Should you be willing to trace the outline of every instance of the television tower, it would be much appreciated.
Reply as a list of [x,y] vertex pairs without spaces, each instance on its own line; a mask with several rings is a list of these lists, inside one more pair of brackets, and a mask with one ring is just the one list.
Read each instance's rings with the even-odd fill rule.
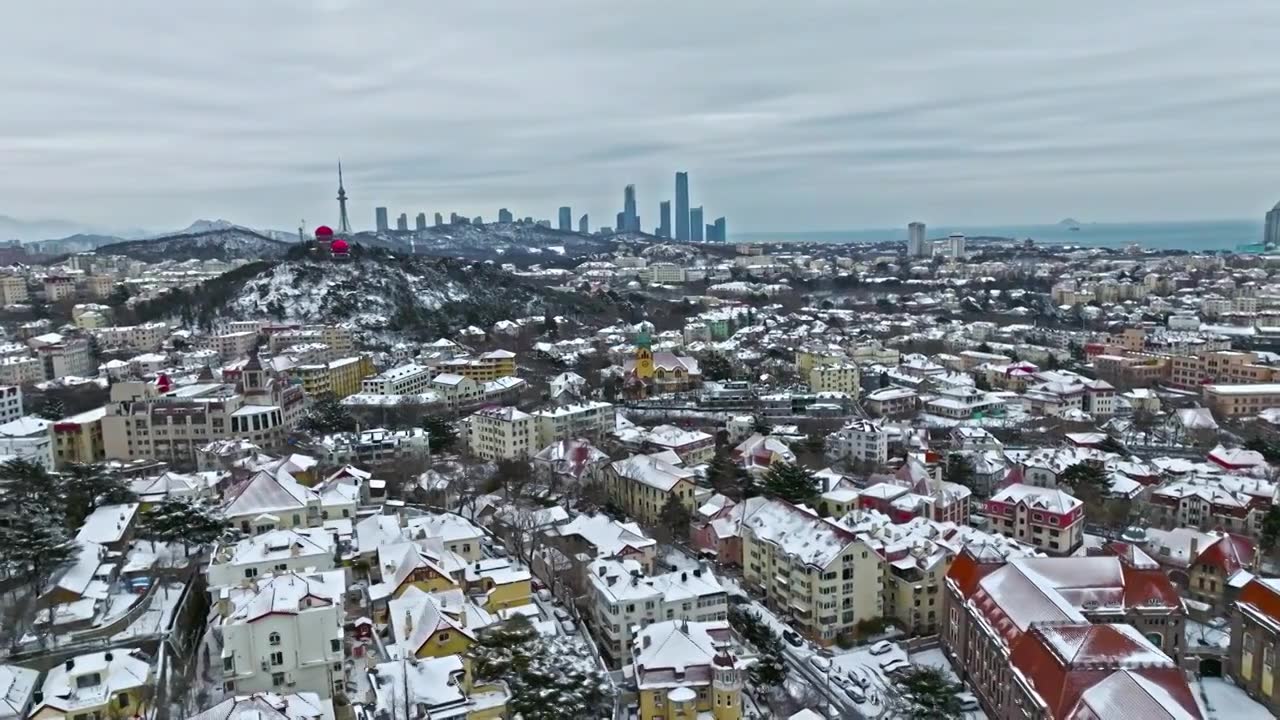
[[346,206],[347,196],[343,184],[341,163],[339,159],[338,164],[339,184],[337,197],[340,213],[338,233],[342,236],[350,236],[351,230]]

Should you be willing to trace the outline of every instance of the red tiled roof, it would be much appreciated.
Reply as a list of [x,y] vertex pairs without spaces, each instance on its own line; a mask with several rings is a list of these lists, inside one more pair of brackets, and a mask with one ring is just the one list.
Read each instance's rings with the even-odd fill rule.
[[1245,537],[1228,533],[1223,533],[1222,537],[1204,550],[1196,561],[1200,564],[1208,564],[1222,571],[1224,576],[1229,576],[1238,570],[1251,567],[1257,547],[1253,541]]
[[972,596],[982,578],[1003,565],[1003,560],[998,563],[983,562],[974,556],[969,546],[965,546],[952,563],[946,576],[955,583],[962,596],[967,599]]
[[1241,591],[1237,601],[1241,605],[1250,605],[1252,610],[1267,617],[1276,623],[1280,625],[1280,583],[1273,581],[1267,584],[1255,578],[1247,583]]

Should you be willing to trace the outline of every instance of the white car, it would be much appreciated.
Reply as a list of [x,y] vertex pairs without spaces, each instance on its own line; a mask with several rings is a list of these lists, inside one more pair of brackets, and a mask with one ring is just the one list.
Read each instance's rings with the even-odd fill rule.
[[887,640],[882,640],[872,645],[869,651],[871,655],[882,655],[889,652],[895,648],[895,644]]
[[880,666],[882,671],[886,674],[892,674],[903,671],[911,667],[910,663],[904,659],[898,658],[882,662]]
[[809,658],[809,662],[818,670],[825,673],[831,668],[831,659],[818,655],[811,655]]
[[979,704],[977,698],[972,693],[964,692],[958,696],[961,710],[965,712],[971,712],[979,709]]

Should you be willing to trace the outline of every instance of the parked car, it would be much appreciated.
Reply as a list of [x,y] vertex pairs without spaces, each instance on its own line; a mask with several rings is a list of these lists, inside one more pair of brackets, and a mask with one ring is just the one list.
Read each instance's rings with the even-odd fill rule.
[[567,622],[571,621],[571,617],[567,610],[561,607],[558,607],[553,610],[553,614],[556,619],[561,622]]
[[871,655],[882,655],[889,652],[895,648],[895,644],[887,640],[882,640],[872,645],[869,651]]
[[559,624],[564,633],[571,635],[576,633],[577,629],[575,624],[568,620],[562,620]]
[[821,672],[827,672],[831,667],[831,659],[816,654],[809,657],[809,662],[817,669]]
[[536,594],[539,599],[545,602],[550,602],[552,599],[552,595],[549,589],[544,587],[536,591]]
[[976,696],[968,692],[964,692],[959,695],[958,698],[960,702],[960,709],[965,712],[971,712],[979,709],[979,704]]
[[866,697],[865,693],[861,688],[854,684],[851,684],[843,688],[847,696],[856,703],[862,703],[866,702]]
[[904,659],[898,658],[883,662],[880,667],[885,674],[891,675],[908,669],[912,666]]
[[799,634],[790,630],[785,630],[782,634],[783,639],[788,643],[795,647],[799,647],[803,645],[803,640]]

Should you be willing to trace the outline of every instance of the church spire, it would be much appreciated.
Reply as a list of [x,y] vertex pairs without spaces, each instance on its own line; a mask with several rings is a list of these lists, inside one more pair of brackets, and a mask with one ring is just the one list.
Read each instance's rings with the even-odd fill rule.
[[340,215],[338,233],[343,237],[351,235],[351,229],[346,205],[347,197],[343,183],[342,168],[340,158],[338,164],[339,185],[337,198],[339,205]]

